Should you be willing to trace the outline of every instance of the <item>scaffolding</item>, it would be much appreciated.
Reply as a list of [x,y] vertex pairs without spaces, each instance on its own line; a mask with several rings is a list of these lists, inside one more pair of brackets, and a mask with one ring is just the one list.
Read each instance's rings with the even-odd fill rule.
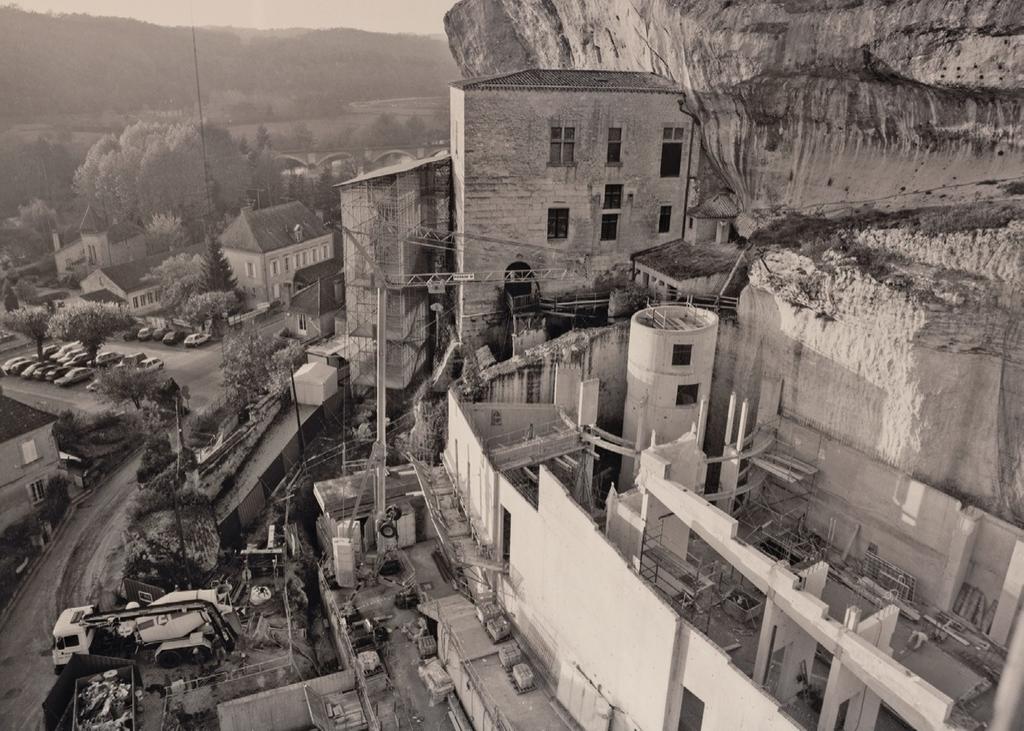
[[[346,284],[347,326],[341,352],[349,362],[351,382],[355,388],[375,388],[377,299],[375,276],[379,270],[390,280],[400,281],[414,275],[450,269],[451,248],[443,243],[450,229],[450,161],[445,159],[426,163],[418,167],[357,182],[342,188],[342,217],[346,227],[344,249]],[[422,287],[390,290],[386,305],[387,389],[407,390],[421,370],[430,363],[430,292]],[[441,233],[436,244],[426,245],[406,233],[420,227]],[[361,246],[373,259],[369,262],[350,237],[366,234]]]

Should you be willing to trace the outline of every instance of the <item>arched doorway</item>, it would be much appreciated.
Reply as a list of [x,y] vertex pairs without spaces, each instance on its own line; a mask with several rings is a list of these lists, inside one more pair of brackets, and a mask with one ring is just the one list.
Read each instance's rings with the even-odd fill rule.
[[518,261],[509,265],[506,270],[505,293],[509,296],[515,298],[523,297],[535,294],[536,282],[531,268],[526,262]]

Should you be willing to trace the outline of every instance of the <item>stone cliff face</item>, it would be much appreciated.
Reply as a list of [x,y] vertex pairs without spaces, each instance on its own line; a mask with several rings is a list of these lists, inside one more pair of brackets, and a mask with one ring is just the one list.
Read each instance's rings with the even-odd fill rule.
[[703,141],[711,159],[748,210],[785,206],[824,211],[854,202],[896,209],[1002,195],[998,182],[1024,175],[1024,4],[1018,0],[498,0],[461,0],[444,19],[453,53],[465,76],[503,72],[529,66],[652,70],[676,80],[703,124]]

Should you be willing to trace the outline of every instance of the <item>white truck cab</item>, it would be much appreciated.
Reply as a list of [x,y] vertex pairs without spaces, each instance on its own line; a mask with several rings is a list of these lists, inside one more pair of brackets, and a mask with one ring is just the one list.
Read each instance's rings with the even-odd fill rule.
[[94,613],[96,608],[92,605],[82,607],[68,608],[62,611],[54,625],[53,632],[52,656],[55,667],[59,671],[70,659],[73,654],[88,654],[96,630],[80,625],[81,619]]

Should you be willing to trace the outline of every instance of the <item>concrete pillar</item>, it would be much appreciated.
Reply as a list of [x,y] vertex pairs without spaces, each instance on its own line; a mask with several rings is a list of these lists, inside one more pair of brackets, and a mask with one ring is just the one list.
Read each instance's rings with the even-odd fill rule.
[[977,537],[981,513],[975,508],[967,506],[961,509],[949,540],[946,563],[943,568],[940,585],[936,598],[936,606],[945,611],[950,611],[966,575],[969,567]]
[[[739,474],[740,469],[737,449],[733,446],[726,446],[723,451],[723,456],[729,458],[721,463],[719,486],[719,492],[730,492],[736,490],[738,486]],[[733,499],[717,501],[716,506],[724,512],[731,514],[733,505]]]
[[[880,706],[880,698],[843,665],[840,657],[834,656],[832,662],[818,724],[818,731],[835,731],[841,708],[846,703],[845,721],[841,727],[842,731],[874,731]],[[889,605],[865,620],[859,620],[859,611],[848,612],[846,618],[846,628],[887,653],[891,653],[890,642],[898,620],[899,610],[895,605]]]
[[688,554],[688,546],[690,530],[676,515],[670,515],[661,521],[662,534],[661,543],[667,548],[679,557],[685,560]]
[[996,642],[1004,645],[1008,644],[1014,620],[1021,607],[1021,600],[1024,593],[1024,541],[1017,540],[1008,567],[998,602],[997,608],[989,634]]

